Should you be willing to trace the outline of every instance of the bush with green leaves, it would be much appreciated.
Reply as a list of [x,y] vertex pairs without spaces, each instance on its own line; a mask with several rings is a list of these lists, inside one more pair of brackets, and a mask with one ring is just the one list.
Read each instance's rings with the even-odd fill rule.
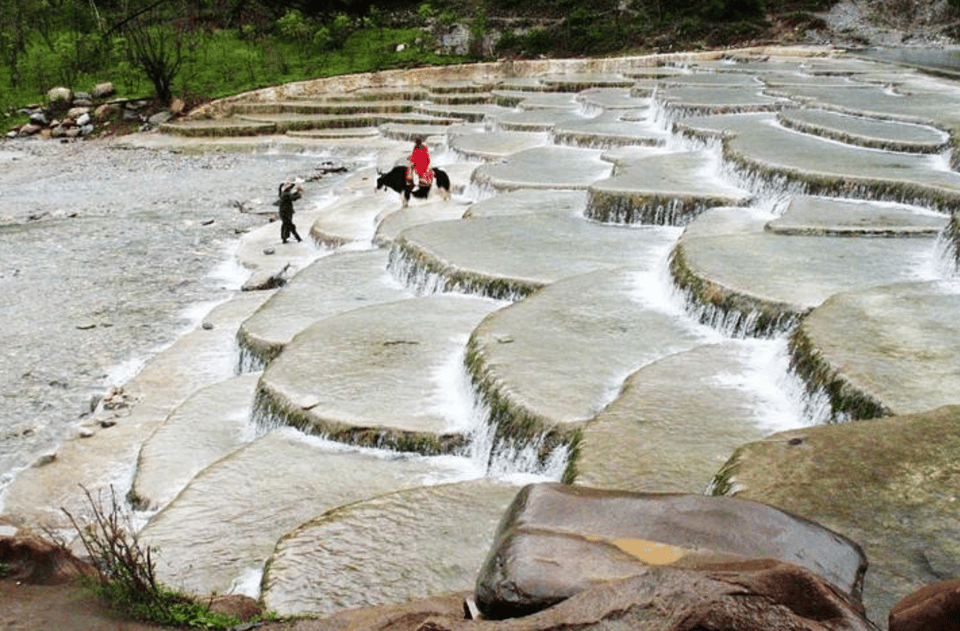
[[63,509],[77,531],[97,574],[92,585],[93,591],[106,599],[111,606],[123,614],[138,620],[148,621],[167,626],[213,629],[227,629],[239,623],[238,619],[210,611],[209,606],[191,596],[170,588],[156,578],[154,555],[156,549],[143,545],[132,526],[129,512],[111,487],[107,501],[99,494],[95,495],[84,488],[91,512],[90,523],[82,524],[67,510]]

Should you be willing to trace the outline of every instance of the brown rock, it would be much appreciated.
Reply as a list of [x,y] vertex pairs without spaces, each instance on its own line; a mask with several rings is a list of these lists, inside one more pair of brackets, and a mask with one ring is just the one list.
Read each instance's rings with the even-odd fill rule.
[[606,631],[617,629],[636,631],[700,631],[709,630],[769,631],[876,631],[876,627],[863,617],[854,605],[821,578],[801,567],[772,560],[756,560],[747,565],[711,572],[703,572],[660,567],[647,567],[638,575],[592,587],[552,607],[529,616],[503,621],[470,621],[448,618],[432,618],[424,622],[418,631],[535,631],[567,629]]
[[262,609],[252,597],[237,594],[235,595],[225,595],[214,597],[209,604],[209,608],[212,612],[236,618],[244,622],[250,620],[255,617],[262,617],[264,613],[263,608]]
[[94,120],[101,121],[112,116],[114,116],[120,112],[120,106],[114,103],[106,103],[99,106],[94,110],[93,115]]
[[170,104],[168,109],[171,113],[175,115],[180,115],[184,112],[186,105],[182,98],[175,98]]
[[502,521],[491,550],[476,580],[477,607],[490,619],[522,616],[541,610],[601,582],[644,572],[648,566],[666,566],[704,571],[732,562],[748,563],[757,558],[771,558],[800,565],[818,574],[858,603],[867,560],[857,544],[836,533],[810,521],[757,502],[683,494],[632,493],[550,483],[530,485],[520,491]]
[[94,575],[96,570],[76,557],[64,547],[56,544],[31,533],[19,533],[13,536],[0,537],[0,562],[9,566],[9,578],[33,584],[48,585],[62,584],[82,575]]
[[33,123],[27,123],[20,127],[19,132],[19,136],[29,136],[37,134],[42,128],[38,125]]
[[432,618],[455,620],[463,618],[463,603],[468,594],[443,594],[401,604],[367,607],[340,612],[330,617],[314,620],[299,620],[288,631],[417,631],[425,620]]
[[954,579],[925,586],[900,601],[890,612],[888,619],[888,631],[960,631],[960,579]]

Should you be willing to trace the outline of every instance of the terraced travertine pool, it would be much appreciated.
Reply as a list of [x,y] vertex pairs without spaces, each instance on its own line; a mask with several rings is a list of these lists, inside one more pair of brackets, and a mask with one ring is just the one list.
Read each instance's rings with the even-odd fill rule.
[[[96,488],[122,480],[145,521],[140,536],[162,550],[160,578],[195,592],[241,591],[261,596],[278,613],[320,613],[470,588],[504,508],[524,481],[546,479],[638,491],[696,493],[721,490],[714,478],[737,448],[780,431],[825,423],[922,412],[958,402],[960,361],[954,349],[960,302],[949,220],[960,203],[960,178],[952,150],[960,117],[958,86],[913,71],[820,50],[770,50],[714,55],[499,64],[391,72],[282,86],[225,100],[128,143],[193,151],[228,150],[313,155],[351,165],[350,175],[334,184],[308,182],[296,218],[308,242],[281,246],[275,224],[244,234],[236,257],[254,275],[286,274],[280,289],[237,292],[126,385],[138,398],[128,417],[79,445],[66,443],[52,464],[23,471],[5,491],[4,511],[27,522],[62,524],[59,506],[80,506],[84,497],[62,489],[65,478]],[[377,172],[402,163],[417,135],[426,138],[434,163],[451,174],[454,197],[401,204],[398,195],[373,191]],[[864,602],[875,621],[896,597],[869,580]],[[225,352],[236,360],[230,374],[211,368]]]

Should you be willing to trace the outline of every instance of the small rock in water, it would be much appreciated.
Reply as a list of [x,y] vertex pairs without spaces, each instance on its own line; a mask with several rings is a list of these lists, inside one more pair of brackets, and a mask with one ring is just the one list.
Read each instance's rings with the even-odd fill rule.
[[203,322],[202,327],[203,330],[212,330],[214,329],[214,325],[210,322]]
[[36,467],[41,467],[50,464],[56,460],[57,454],[54,452],[41,455],[35,462],[33,466]]
[[276,250],[272,247],[268,247],[263,250],[263,254],[267,255],[271,255],[275,254]]
[[201,225],[208,226],[206,225],[211,225],[215,223],[215,219],[208,219],[201,221]]

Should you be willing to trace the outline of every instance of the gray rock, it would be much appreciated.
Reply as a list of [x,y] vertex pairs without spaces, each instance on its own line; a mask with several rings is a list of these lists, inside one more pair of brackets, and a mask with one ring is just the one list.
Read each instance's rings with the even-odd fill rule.
[[955,455],[960,449],[960,406],[948,406],[920,414],[818,426],[774,434],[765,440],[749,443],[736,452],[718,476],[719,490],[735,496],[764,502],[817,521],[858,541],[870,559],[870,568],[865,577],[862,599],[871,620],[882,621],[900,600],[929,583],[960,576],[960,513]]
[[53,103],[62,103],[69,104],[72,100],[73,94],[70,89],[63,87],[55,87],[48,91],[47,96],[48,102]]
[[857,543],[810,521],[757,502],[728,502],[732,499],[698,495],[635,493],[547,483],[529,485],[520,491],[502,521],[492,549],[479,574],[476,588],[477,604],[486,616],[498,619],[532,614],[568,598],[600,582],[645,573],[650,566],[708,570],[719,564],[766,558],[797,564],[819,575],[858,603],[867,561]]
[[110,82],[104,82],[96,85],[93,90],[93,96],[96,98],[105,98],[115,94],[115,90],[114,85]]
[[173,116],[172,112],[166,111],[161,111],[149,117],[148,122],[152,125],[159,125],[168,122]]

